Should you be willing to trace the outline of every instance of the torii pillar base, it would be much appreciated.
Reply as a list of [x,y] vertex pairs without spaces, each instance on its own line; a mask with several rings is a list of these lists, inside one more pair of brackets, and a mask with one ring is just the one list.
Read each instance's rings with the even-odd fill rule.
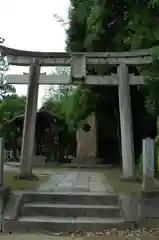
[[15,176],[15,179],[18,180],[35,181],[39,180],[38,179],[38,178],[35,174],[29,173],[22,173],[20,174]]
[[131,183],[135,182],[133,183],[138,183],[142,182],[142,179],[140,177],[134,176],[132,177],[122,177],[120,180],[120,181],[125,182],[133,182]]

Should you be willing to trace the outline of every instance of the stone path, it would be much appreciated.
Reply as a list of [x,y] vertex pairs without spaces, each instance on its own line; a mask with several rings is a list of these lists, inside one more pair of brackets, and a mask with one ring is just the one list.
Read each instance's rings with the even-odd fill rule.
[[53,172],[50,178],[47,182],[40,185],[38,189],[40,191],[51,191],[62,192],[60,191],[69,192],[113,192],[113,190],[107,182],[106,177],[102,172],[97,171],[91,172],[93,171],[88,172],[84,171],[80,170],[82,171],[57,171]]
[[7,164],[4,164],[4,172],[18,172],[19,170],[16,166],[12,166]]

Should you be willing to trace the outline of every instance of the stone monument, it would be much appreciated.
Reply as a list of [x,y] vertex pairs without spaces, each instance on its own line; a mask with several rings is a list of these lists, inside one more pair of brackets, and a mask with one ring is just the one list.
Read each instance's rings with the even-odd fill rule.
[[97,160],[96,158],[97,152],[97,148],[96,129],[96,119],[95,114],[93,111],[88,117],[80,122],[77,130],[76,137],[77,143],[76,160],[78,164],[95,164]]
[[154,140],[150,138],[147,138],[143,140],[143,189],[146,190],[152,190],[152,189],[154,186],[154,171],[155,153],[155,149]]

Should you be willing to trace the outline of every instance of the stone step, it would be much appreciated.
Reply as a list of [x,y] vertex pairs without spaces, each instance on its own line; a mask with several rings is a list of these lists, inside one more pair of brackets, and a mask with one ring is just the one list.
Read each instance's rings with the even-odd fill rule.
[[116,217],[120,217],[121,215],[121,211],[119,206],[115,205],[85,205],[79,204],[81,205],[71,204],[55,204],[37,203],[25,203],[23,207],[22,206],[21,216],[46,216],[65,217],[75,217],[73,218],[80,217],[100,217],[100,218],[104,217],[111,218]]
[[112,194],[108,194],[101,192],[69,192],[71,193],[65,192],[52,192],[48,193],[44,192],[28,192],[23,194],[23,202],[28,203],[37,203],[35,202],[54,204],[70,204],[93,205],[118,205],[119,203],[119,199],[118,195]]
[[48,231],[56,233],[60,232],[61,233],[73,233],[79,231],[79,230],[83,232],[101,232],[107,229],[117,228],[119,229],[123,229],[132,228],[133,224],[129,222],[129,223],[123,222],[125,221],[121,218],[79,218],[81,217],[75,218],[65,218],[45,217],[40,216],[36,217],[22,217],[17,220],[19,221],[5,223],[4,226],[4,232],[10,231],[10,232],[14,231],[15,232],[35,232],[37,233],[48,232]]

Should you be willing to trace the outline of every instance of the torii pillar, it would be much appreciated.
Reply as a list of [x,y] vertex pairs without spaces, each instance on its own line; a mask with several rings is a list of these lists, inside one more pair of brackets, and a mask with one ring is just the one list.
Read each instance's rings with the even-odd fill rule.
[[118,90],[119,98],[120,121],[121,135],[121,139],[122,159],[123,179],[128,180],[134,180],[135,178],[135,166],[134,149],[133,136],[132,121],[131,104],[131,100],[129,83],[129,79],[128,66],[125,64],[120,64],[117,70],[119,82]]
[[33,59],[33,61],[30,67],[29,77],[28,90],[26,106],[25,111],[24,123],[23,127],[22,146],[21,150],[20,167],[20,173],[17,177],[17,178],[27,180],[31,180],[36,178],[36,176],[32,174],[32,161],[34,153],[35,139],[35,135],[36,115],[37,108],[38,94],[39,79],[40,73],[40,67],[39,60],[35,59]]

